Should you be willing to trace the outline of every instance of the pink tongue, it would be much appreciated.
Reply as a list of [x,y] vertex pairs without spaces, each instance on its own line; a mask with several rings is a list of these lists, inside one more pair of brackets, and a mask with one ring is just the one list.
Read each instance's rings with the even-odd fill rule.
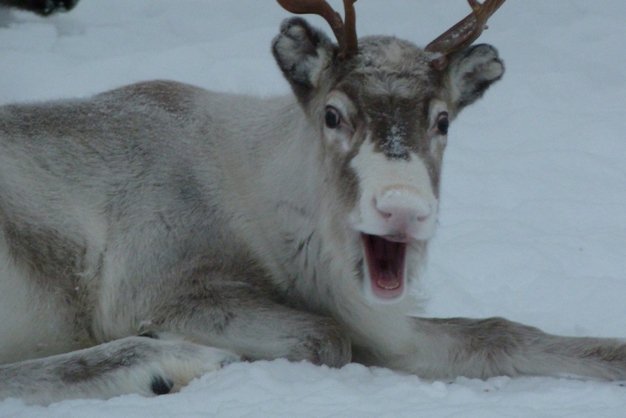
[[383,289],[388,290],[394,290],[400,287],[401,283],[398,277],[391,272],[392,271],[386,270],[388,271],[381,271],[377,278],[376,277],[376,282],[377,286]]

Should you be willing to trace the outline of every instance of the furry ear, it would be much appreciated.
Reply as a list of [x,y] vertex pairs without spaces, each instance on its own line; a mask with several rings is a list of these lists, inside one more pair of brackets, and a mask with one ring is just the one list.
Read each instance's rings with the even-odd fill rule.
[[272,46],[273,54],[285,77],[290,83],[295,94],[302,103],[307,103],[314,89],[318,87],[321,73],[328,65],[336,53],[336,47],[324,33],[312,27],[304,20],[300,18],[292,18],[284,21],[281,26],[280,33],[274,40]]
[[499,80],[504,75],[504,63],[499,58],[497,50],[490,45],[484,44],[479,44],[468,48],[458,53],[452,57],[447,69],[446,76],[449,94],[449,104],[453,110],[454,114],[458,114],[464,107],[471,104],[481,97],[491,84]]

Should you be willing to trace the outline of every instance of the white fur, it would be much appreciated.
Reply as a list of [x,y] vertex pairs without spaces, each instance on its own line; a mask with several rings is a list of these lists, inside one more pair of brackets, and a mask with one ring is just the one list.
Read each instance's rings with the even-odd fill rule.
[[0,337],[2,341],[0,345],[0,363],[6,363],[74,350],[81,347],[70,337],[74,331],[71,329],[72,319],[69,313],[65,310],[62,295],[54,295],[37,288],[34,284],[24,279],[24,273],[13,262],[4,246],[4,242],[0,239],[0,301]]
[[[361,193],[358,205],[350,215],[351,226],[356,230],[374,235],[386,235],[407,234],[407,239],[428,240],[434,233],[438,208],[438,202],[432,189],[429,173],[423,161],[415,154],[408,160],[400,159],[390,161],[383,153],[375,151],[372,142],[368,137],[358,153],[350,163],[360,180]],[[383,214],[391,211],[398,213],[401,219],[399,223],[390,222]]]

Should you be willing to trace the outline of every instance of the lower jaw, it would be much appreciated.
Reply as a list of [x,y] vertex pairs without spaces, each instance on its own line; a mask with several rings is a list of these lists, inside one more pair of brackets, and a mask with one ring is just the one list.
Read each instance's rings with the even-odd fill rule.
[[376,299],[381,301],[388,302],[396,301],[402,298],[405,292],[405,288],[404,281],[396,288],[392,289],[387,289],[382,287],[376,283],[374,281],[371,277],[370,282],[372,294]]

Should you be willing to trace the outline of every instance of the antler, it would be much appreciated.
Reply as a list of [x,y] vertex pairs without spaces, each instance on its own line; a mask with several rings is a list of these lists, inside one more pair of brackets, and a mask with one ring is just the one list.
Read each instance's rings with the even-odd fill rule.
[[322,17],[328,22],[332,29],[337,40],[340,50],[339,54],[342,59],[347,59],[353,56],[357,53],[358,47],[356,29],[354,4],[357,0],[343,0],[345,13],[345,23],[337,12],[324,0],[277,0],[280,5],[289,12],[297,14],[316,14]]
[[481,34],[483,30],[487,28],[486,24],[488,20],[503,3],[506,0],[487,0],[482,4],[477,0],[467,0],[472,9],[471,13],[434,40],[424,49],[427,51],[443,54],[443,58],[433,61],[433,65],[439,69],[443,69],[447,64],[447,56],[472,44]]

